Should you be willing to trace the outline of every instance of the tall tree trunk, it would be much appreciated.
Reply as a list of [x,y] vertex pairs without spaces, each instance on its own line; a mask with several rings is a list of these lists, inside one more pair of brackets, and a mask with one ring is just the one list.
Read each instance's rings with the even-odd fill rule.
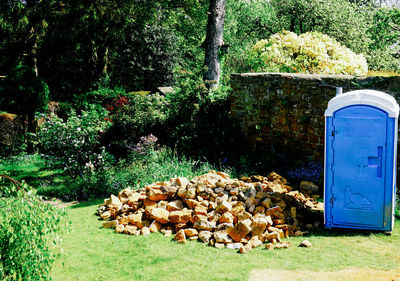
[[219,84],[221,71],[220,60],[218,54],[219,49],[223,44],[223,33],[225,14],[225,8],[227,0],[210,0],[209,10],[208,15],[208,21],[206,34],[206,38],[204,43],[205,51],[205,57],[204,64],[208,67],[203,77],[205,84],[208,89],[216,89]]
[[30,29],[29,33],[25,41],[25,55],[26,59],[25,63],[34,70],[36,76],[38,76],[38,61],[37,57],[38,43],[38,36],[35,32],[35,30],[33,26]]
[[98,57],[97,66],[97,70],[98,74],[104,75],[107,74],[107,70],[109,62],[108,57],[109,49],[108,51],[108,46],[104,46],[104,45],[100,43],[100,45],[98,45],[97,55]]
[[34,40],[31,50],[31,54],[32,66],[37,77],[39,75],[38,70],[38,60],[37,56],[38,44],[38,40],[37,35],[32,35],[34,36],[33,40]]
[[37,54],[38,50],[39,31],[42,24],[42,19],[40,11],[39,5],[41,4],[34,0],[26,0],[26,7],[30,12],[28,13],[29,23],[29,34],[27,42],[27,48],[28,63],[30,67],[32,67],[37,77],[38,75],[38,58]]

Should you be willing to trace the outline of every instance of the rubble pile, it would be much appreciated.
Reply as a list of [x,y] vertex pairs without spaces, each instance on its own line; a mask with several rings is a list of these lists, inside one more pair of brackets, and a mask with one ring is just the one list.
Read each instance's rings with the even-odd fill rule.
[[196,177],[191,180],[182,177],[174,178],[164,182],[157,182],[138,190],[124,189],[117,196],[111,195],[98,210],[98,214],[104,222],[102,227],[109,228],[115,228],[115,232],[133,235],[147,235],[153,232],[161,232],[168,237],[174,235],[174,239],[179,243],[184,243],[188,240],[198,240],[218,248],[225,248],[236,249],[243,253],[247,253],[253,248],[266,244],[266,249],[287,248],[291,242],[282,242],[282,239],[291,236],[300,236],[318,226],[323,204],[315,200],[310,191],[304,193],[297,191],[293,191],[284,178],[273,172],[266,177],[260,176],[244,177],[240,179],[231,179],[227,173],[211,171],[209,173]]

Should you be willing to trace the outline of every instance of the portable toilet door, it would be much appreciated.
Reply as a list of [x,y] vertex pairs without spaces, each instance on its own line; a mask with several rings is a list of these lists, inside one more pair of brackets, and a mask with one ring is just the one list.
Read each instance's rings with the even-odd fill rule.
[[370,90],[358,90],[336,96],[328,103],[328,107],[325,113],[325,160],[324,183],[325,227],[352,228],[391,231],[394,223],[396,167],[397,123],[399,111],[399,107],[394,98],[384,93]]

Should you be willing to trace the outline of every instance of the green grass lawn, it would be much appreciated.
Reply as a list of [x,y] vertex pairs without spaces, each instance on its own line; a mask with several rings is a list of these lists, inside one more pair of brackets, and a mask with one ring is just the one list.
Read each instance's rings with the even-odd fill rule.
[[296,247],[305,237],[288,238],[294,244],[287,249],[268,251],[261,247],[245,255],[239,254],[233,250],[225,249],[219,250],[199,242],[193,241],[183,245],[164,237],[160,234],[152,234],[147,237],[116,234],[113,230],[101,228],[102,223],[94,214],[98,205],[102,201],[95,201],[91,203],[82,203],[68,208],[72,223],[72,231],[63,236],[63,253],[56,261],[53,267],[52,276],[54,280],[209,280],[246,280],[253,269],[305,270],[318,271],[336,271],[346,269],[360,269],[395,270],[400,268],[400,223],[397,219],[392,237],[381,233],[375,233],[351,231],[324,231],[306,238],[313,243],[313,248],[304,248]]
[[[268,251],[261,247],[245,255],[238,254],[236,251],[227,249],[219,250],[199,242],[192,241],[184,245],[178,244],[160,234],[139,237],[116,234],[113,230],[101,228],[102,223],[94,214],[101,200],[70,206],[67,210],[72,222],[70,232],[63,235],[63,253],[55,261],[52,271],[52,279],[61,281],[68,280],[246,280],[254,269],[272,269],[296,271],[302,270],[317,271],[336,271],[348,269],[400,270],[400,221],[396,220],[394,231],[391,237],[381,233],[335,230],[318,232],[308,237],[288,238],[294,244],[288,249]],[[55,194],[67,190],[68,182],[62,170],[48,170],[39,155],[34,155],[0,161],[0,173],[6,173],[19,180],[23,179],[43,192],[53,189]],[[313,248],[300,248],[296,246],[304,239],[308,239],[313,244]]]
[[0,174],[6,174],[19,181],[23,180],[28,184],[36,188],[39,194],[49,196],[54,196],[59,198],[68,197],[68,193],[70,193],[69,183],[71,182],[65,175],[64,171],[61,169],[52,169],[46,166],[44,159],[39,154],[31,154],[33,155],[15,156],[4,159],[0,159]]

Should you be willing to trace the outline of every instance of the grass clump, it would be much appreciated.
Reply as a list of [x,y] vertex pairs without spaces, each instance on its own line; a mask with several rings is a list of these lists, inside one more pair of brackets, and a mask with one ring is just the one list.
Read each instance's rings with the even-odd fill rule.
[[122,160],[110,171],[107,183],[107,190],[112,193],[116,193],[127,187],[140,188],[157,181],[164,181],[174,177],[184,177],[191,178],[197,175],[203,174],[216,168],[209,163],[191,159],[184,156],[180,156],[172,149],[165,147],[161,147],[157,149],[151,149],[145,152],[145,155],[140,156],[136,153],[133,153],[128,159]]

